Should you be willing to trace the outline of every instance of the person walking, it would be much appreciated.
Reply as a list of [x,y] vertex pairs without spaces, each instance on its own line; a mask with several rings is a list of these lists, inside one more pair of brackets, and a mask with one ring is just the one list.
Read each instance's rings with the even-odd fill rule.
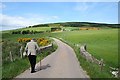
[[33,39],[29,42],[28,42],[25,48],[25,51],[27,51],[28,58],[31,66],[31,73],[37,72],[35,70],[36,61],[36,57],[37,49],[39,52],[40,49],[37,43],[36,41],[35,43],[35,39]]

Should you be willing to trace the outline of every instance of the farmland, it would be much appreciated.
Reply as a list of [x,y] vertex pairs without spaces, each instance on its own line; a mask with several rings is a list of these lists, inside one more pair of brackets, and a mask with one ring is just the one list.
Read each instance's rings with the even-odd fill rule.
[[50,27],[34,27],[30,28],[23,28],[18,30],[27,30],[40,31],[48,31],[46,30],[50,31]]
[[10,33],[3,34],[3,40],[4,38],[12,41],[17,41],[18,38],[23,37],[21,38],[28,37],[30,38],[37,37],[35,38],[40,37],[46,37],[50,36],[62,38],[68,42],[74,44],[78,44],[82,45],[83,44],[87,44],[88,51],[93,55],[97,57],[98,59],[102,58],[111,66],[117,67],[118,59],[117,61],[118,55],[118,30],[116,29],[104,29],[100,30],[90,30],[74,31],[70,31],[54,33],[49,34],[49,33],[42,34],[26,35],[18,34],[14,35],[8,34]]
[[101,30],[93,31],[95,30],[85,31],[77,31],[69,32],[55,33],[53,34],[59,36],[59,38],[63,38],[65,40],[69,43],[83,45],[83,44],[87,44],[88,52],[89,52],[94,56],[99,59],[102,58],[111,66],[116,67],[118,67],[118,30],[116,29],[111,29],[107,30]]
[[[76,55],[81,64],[80,64],[88,73],[92,78],[99,78],[99,77],[103,78],[107,77],[111,77],[110,69],[107,68],[111,67],[118,68],[118,29],[105,27],[104,29],[103,27],[98,30],[80,30],[79,27],[72,27],[68,26],[66,27],[61,27],[65,30],[64,31],[56,32],[45,32],[48,31],[50,31],[51,27],[34,27],[30,28],[16,29],[19,30],[29,30],[42,31],[46,31],[43,33],[29,34],[11,34],[11,31],[8,32],[6,31],[3,32],[2,37],[3,40],[7,40],[13,42],[13,43],[17,41],[19,37],[20,38],[39,38],[46,37],[44,38],[54,37],[58,38],[70,45],[75,51],[76,53]],[[89,63],[86,62],[80,55],[80,49],[79,49],[81,45],[83,45],[86,44],[87,46],[87,51],[92,55],[98,59],[100,60],[101,58],[103,59],[105,64],[106,64],[105,70],[102,74],[100,73],[99,72],[99,67],[95,65],[94,67],[93,64]],[[77,47],[75,46],[78,45]]]
[[[55,36],[60,39],[67,43],[71,46],[72,46],[75,51],[79,61],[80,61],[81,65],[88,73],[91,77],[92,78],[108,78],[112,77],[111,73],[110,72],[110,67],[118,68],[118,30],[116,29],[103,29],[99,30],[90,30],[74,31],[67,32],[55,33],[51,35]],[[86,44],[87,46],[87,51],[92,55],[95,57],[100,60],[102,58],[104,61],[105,65],[104,70],[101,75],[101,72],[99,68],[100,67],[96,65],[88,62],[88,64],[85,59],[82,58],[80,54],[80,51],[79,46]],[[78,46],[76,48],[76,45],[80,45]]]

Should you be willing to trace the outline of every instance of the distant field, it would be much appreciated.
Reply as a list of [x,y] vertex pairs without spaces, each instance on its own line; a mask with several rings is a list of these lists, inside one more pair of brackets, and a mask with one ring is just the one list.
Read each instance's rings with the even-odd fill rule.
[[68,42],[69,43],[78,44],[82,45],[83,44],[87,44],[87,46],[88,52],[89,52],[94,56],[99,59],[103,58],[106,64],[113,67],[118,67],[118,30],[116,29],[103,29],[101,30],[90,30],[76,31],[66,32],[56,33],[52,34],[57,37],[62,38]]
[[63,27],[63,29],[67,31],[78,30],[80,28],[78,27]]
[[[19,29],[22,30],[27,30],[40,31],[51,31],[51,27],[53,26],[49,27],[37,27],[27,28]],[[80,28],[77,27],[63,27],[63,29],[65,29],[67,31],[78,29]]]
[[51,28],[52,27],[33,27],[31,28],[27,28],[17,29],[20,30],[27,30],[40,31],[45,31],[49,30],[50,32]]

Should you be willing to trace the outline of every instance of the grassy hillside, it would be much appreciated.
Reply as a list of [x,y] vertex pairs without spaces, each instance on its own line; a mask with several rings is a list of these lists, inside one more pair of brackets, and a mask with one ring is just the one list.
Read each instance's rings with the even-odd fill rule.
[[[22,34],[20,35],[15,35],[8,33],[3,33],[3,37],[2,35],[3,39],[2,42],[0,42],[2,45],[2,71],[3,69],[2,74],[2,78],[5,78],[2,80],[6,79],[4,80],[12,80],[9,78],[12,78],[18,75],[23,72],[30,67],[30,65],[27,57],[25,57],[21,58],[20,52],[20,48],[22,45],[23,49],[22,52],[24,52],[24,49],[26,44],[25,39],[29,37],[32,38],[39,38],[39,42],[37,41],[39,46],[41,46],[40,44],[41,42],[40,41],[44,39],[42,38],[46,36],[39,36],[39,34],[37,35],[32,35],[34,36],[28,35],[23,36]],[[38,51],[37,55],[37,62],[49,55],[50,53],[54,52],[57,48],[56,44],[53,44],[53,47],[50,48],[45,51],[46,50],[43,50],[39,53]],[[41,43],[46,43],[45,42],[45,40],[49,40],[49,42],[52,42],[53,40],[47,38],[43,38],[45,39],[44,42]],[[13,58],[12,62],[9,54],[9,53],[11,52]],[[18,42],[18,38],[22,38],[23,39],[22,42]],[[1,70],[1,66],[0,68]],[[43,54],[40,54],[41,53]]]
[[[34,34],[30,34],[32,35],[28,34],[27,35],[17,34],[13,35],[8,33],[3,34],[3,39],[6,39],[12,41],[17,41],[17,39],[22,37],[23,38],[27,37],[30,38],[34,38],[34,37],[36,38],[48,36],[52,36],[62,38],[66,40],[68,42],[75,44],[85,44],[83,43],[87,44],[88,48],[88,50],[91,54],[95,56],[99,59],[102,58],[111,66],[117,67],[118,60],[117,62],[118,54],[118,34],[117,36],[118,32],[117,29],[104,29],[100,30],[88,30],[74,31],[70,31],[69,33],[69,31],[54,33],[48,33]],[[113,58],[114,57],[116,58]]]
[[120,25],[118,24],[111,24],[97,23],[83,22],[63,22],[59,23],[51,23],[47,24],[40,24],[32,26],[29,27],[43,27],[43,26],[44,25],[44,27],[60,27],[60,26],[67,27],[106,27],[113,28],[120,27]]
[[[46,24],[30,26],[26,28],[16,29],[18,30],[3,31],[2,35],[2,39],[5,40],[10,41],[8,42],[16,43],[18,38],[33,38],[50,37],[54,37],[62,39],[64,41],[70,45],[75,50],[77,57],[80,62],[82,66],[88,73],[92,78],[103,78],[112,77],[110,71],[109,67],[111,66],[112,67],[118,68],[118,29],[111,27],[118,27],[118,25],[114,24],[113,25],[107,24],[103,24],[89,23],[81,22],[83,23],[77,22],[68,22],[64,23],[60,23]],[[87,48],[88,52],[98,59],[100,60],[102,58],[104,61],[106,65],[106,66],[103,72],[100,72],[99,67],[99,66],[86,62],[80,55],[79,47],[75,46],[77,45],[82,46],[80,45],[87,44]],[[21,31],[23,30],[44,31],[45,33],[27,34],[11,34],[12,31]],[[51,29],[51,27],[62,27],[66,31],[60,32],[49,32]],[[99,30],[80,30],[81,27],[96,27],[101,29]],[[6,75],[3,76],[7,77]],[[19,60],[18,62],[20,63]],[[16,64],[18,63],[13,63]],[[22,63],[25,64],[27,63]],[[11,63],[10,65],[12,66]],[[8,73],[7,75],[9,75]],[[73,26],[75,27],[72,27]]]
[[13,30],[3,31],[6,32],[19,31],[28,30],[33,31],[31,30],[36,31],[46,31],[44,32],[49,31],[51,31],[51,27],[60,27],[65,28],[63,29],[70,27],[68,28],[72,27],[73,28],[74,27],[78,29],[78,28],[83,27],[91,27],[104,28],[108,28],[106,29],[111,28],[120,28],[120,24],[109,24],[97,23],[83,22],[62,22],[58,23],[53,23],[43,24],[39,24],[31,26],[27,26],[26,28],[22,28]]
[[[118,68],[119,67],[118,62],[118,30],[116,29],[103,29],[101,30],[91,30],[75,31],[66,32],[56,33],[52,34],[52,36],[56,36],[56,37],[61,39],[67,43],[71,46],[72,46],[76,53],[77,57],[80,62],[80,64],[87,72],[91,77],[92,78],[112,78],[112,74],[109,72],[111,71],[110,66],[116,68]],[[79,46],[86,44],[87,44],[87,51],[95,57],[100,60],[102,58],[104,61],[105,65],[102,72],[100,71],[100,67],[98,65],[91,63],[87,62],[82,56],[81,58],[80,51]],[[80,45],[78,46],[75,45]]]
[[27,28],[17,29],[20,30],[29,30],[32,31],[30,30],[37,31],[50,31],[52,29],[49,27],[30,27],[32,28]]
[[96,30],[80,31],[66,32],[58,33],[54,33],[54,36],[61,38],[65,40],[69,43],[82,45],[85,44],[87,44],[88,52],[89,52],[97,58],[99,58],[97,59],[103,58],[105,61],[109,66],[118,67],[118,30],[116,29],[103,29],[105,30],[100,30],[94,31]]

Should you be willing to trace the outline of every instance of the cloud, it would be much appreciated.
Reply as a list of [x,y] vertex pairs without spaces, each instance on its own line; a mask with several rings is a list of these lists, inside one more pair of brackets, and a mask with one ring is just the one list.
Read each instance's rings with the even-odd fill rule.
[[1,17],[2,15],[2,23],[0,23],[0,24],[4,25],[13,26],[26,26],[31,25],[36,23],[33,21],[30,20],[32,19],[27,19],[23,17],[19,16],[11,16],[0,14]]
[[32,26],[33,25],[46,23],[52,21],[59,19],[59,17],[57,16],[47,16],[33,15],[29,15],[25,17],[21,16],[11,16],[3,14],[0,14],[0,25],[2,25],[2,27],[5,31],[6,28],[7,30],[9,26],[9,29],[15,29],[24,27],[28,26]]

